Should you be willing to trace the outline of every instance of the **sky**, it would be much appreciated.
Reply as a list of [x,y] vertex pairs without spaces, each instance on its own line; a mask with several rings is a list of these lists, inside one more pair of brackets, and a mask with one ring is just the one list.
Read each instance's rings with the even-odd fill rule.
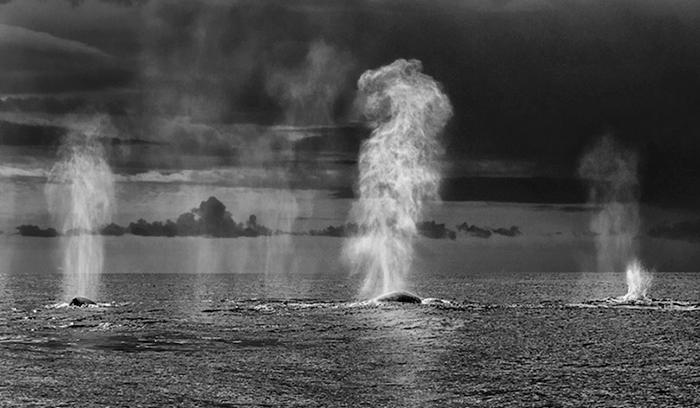
[[[421,59],[425,72],[442,84],[454,107],[454,115],[443,135],[446,149],[445,172],[448,177],[527,178],[574,178],[581,155],[603,135],[611,135],[639,154],[644,197],[652,201],[699,203],[700,145],[700,3],[693,1],[655,0],[544,0],[318,1],[0,0],[0,158],[3,165],[48,166],[61,134],[100,123],[100,129],[111,142],[110,159],[116,169],[124,174],[231,167],[273,169],[247,181],[268,184],[287,174],[283,182],[291,186],[350,187],[359,143],[370,133],[355,103],[357,78],[364,72],[402,58]],[[513,189],[512,183],[501,180],[488,185],[501,190]],[[559,189],[557,183],[536,188]]]

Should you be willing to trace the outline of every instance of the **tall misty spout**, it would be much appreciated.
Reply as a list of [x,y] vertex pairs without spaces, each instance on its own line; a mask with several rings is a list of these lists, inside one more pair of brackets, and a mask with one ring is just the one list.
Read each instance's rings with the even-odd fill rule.
[[97,131],[90,131],[83,135],[76,135],[69,137],[61,148],[60,159],[51,170],[46,190],[51,215],[58,220],[66,236],[63,265],[64,283],[64,292],[66,297],[81,296],[93,298],[97,296],[100,275],[103,268],[103,238],[97,232],[99,227],[110,221],[113,212],[114,194],[113,176],[104,156],[103,148],[97,139]]
[[611,136],[605,136],[594,147],[585,154],[580,163],[579,175],[589,183],[590,190],[589,201],[598,205],[600,209],[591,220],[591,231],[596,234],[597,263],[599,271],[610,272],[625,269],[628,291],[622,300],[637,300],[644,299],[652,278],[638,260],[638,246],[635,240],[640,228],[639,206],[637,198],[639,184],[637,172],[638,162],[636,154],[623,148]]
[[366,71],[358,80],[359,96],[365,115],[374,128],[370,138],[362,144],[359,157],[359,198],[353,205],[351,217],[359,226],[359,234],[345,241],[344,256],[354,272],[365,276],[360,296],[372,296],[392,291],[405,289],[407,276],[413,260],[413,242],[417,233],[415,224],[421,215],[425,202],[429,200],[437,200],[441,174],[439,160],[443,152],[439,136],[453,111],[448,98],[435,80],[421,72],[421,61],[401,59],[379,69]]

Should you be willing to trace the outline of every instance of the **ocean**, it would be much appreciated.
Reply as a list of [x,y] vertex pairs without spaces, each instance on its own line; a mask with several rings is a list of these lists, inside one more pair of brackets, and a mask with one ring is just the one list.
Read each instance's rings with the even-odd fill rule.
[[[612,406],[621,407],[660,406],[699,406],[698,308],[660,308],[596,307],[584,304],[588,300],[625,294],[624,273],[581,272],[576,270],[594,248],[573,238],[557,240],[517,238],[437,240],[422,238],[416,243],[417,260],[408,281],[411,290],[423,297],[436,297],[450,302],[442,305],[368,304],[356,298],[362,276],[350,275],[340,260],[342,238],[308,236],[219,239],[204,238],[108,237],[105,241],[105,271],[100,280],[98,307],[68,307],[60,268],[62,238],[32,238],[6,234],[0,237],[0,405],[53,407],[142,406],[240,407],[447,406],[522,407]],[[700,302],[700,273],[655,271],[650,296],[694,305]],[[642,246],[663,252],[664,244],[652,241]],[[664,257],[673,258],[677,252],[665,251]]]

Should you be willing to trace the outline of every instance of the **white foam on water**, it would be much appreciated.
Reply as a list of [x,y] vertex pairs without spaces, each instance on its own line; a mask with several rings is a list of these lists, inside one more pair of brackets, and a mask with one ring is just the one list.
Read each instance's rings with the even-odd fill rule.
[[635,259],[627,265],[626,272],[626,278],[628,289],[627,293],[621,298],[623,301],[642,300],[647,299],[647,292],[651,285],[652,281],[652,276],[642,265],[639,261]]

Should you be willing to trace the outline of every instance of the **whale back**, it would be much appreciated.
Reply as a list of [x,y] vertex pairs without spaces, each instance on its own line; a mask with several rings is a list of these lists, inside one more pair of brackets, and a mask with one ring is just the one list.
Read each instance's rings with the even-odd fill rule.
[[405,303],[421,303],[422,299],[418,296],[410,292],[406,291],[393,291],[379,296],[373,299],[373,302],[382,303],[388,302]]
[[76,297],[71,300],[71,301],[69,305],[72,306],[76,306],[80,307],[92,305],[96,305],[96,302],[95,302],[90,299],[83,297]]

